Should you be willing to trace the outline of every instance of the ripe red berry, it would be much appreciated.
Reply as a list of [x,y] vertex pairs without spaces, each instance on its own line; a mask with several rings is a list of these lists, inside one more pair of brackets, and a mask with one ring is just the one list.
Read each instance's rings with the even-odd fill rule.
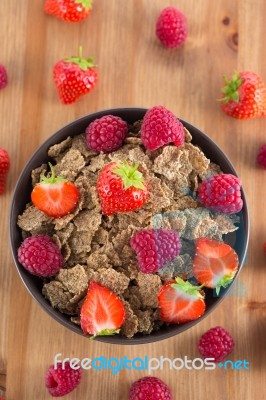
[[122,146],[124,140],[128,132],[128,128],[127,123],[118,116],[108,115],[94,121],[87,127],[86,132],[86,140],[88,147],[97,152],[101,152],[106,153],[112,152],[118,149]]
[[214,358],[214,362],[220,362],[232,352],[234,348],[235,344],[233,339],[229,332],[223,328],[218,326],[209,330],[202,335],[198,344],[198,349],[203,358]]
[[47,277],[55,275],[63,266],[64,260],[59,248],[48,235],[37,235],[26,238],[21,245],[18,250],[18,259],[25,269],[29,271],[31,274],[42,277]]
[[79,55],[80,56],[68,58],[57,62],[53,69],[53,77],[58,93],[60,99],[62,103],[67,104],[73,103],[77,100],[82,96],[92,91],[94,88],[98,80],[98,72],[96,67],[92,58],[86,59],[82,58],[82,48],[80,48]]
[[177,146],[184,145],[184,135],[185,137],[184,129],[182,124],[171,111],[162,106],[155,106],[146,112],[141,128],[141,138],[144,145],[147,149],[152,150],[156,150],[156,149],[172,142]]
[[165,47],[170,48],[176,48],[183,44],[187,37],[188,32],[187,21],[186,17],[181,11],[174,7],[168,7],[163,9],[157,21],[156,26],[156,34],[158,38]]
[[81,369],[75,370],[71,368],[69,363],[65,362],[63,370],[63,363],[58,364],[56,370],[53,365],[49,367],[46,373],[45,380],[45,384],[50,394],[54,397],[60,397],[65,395],[73,391],[79,384],[81,380],[82,374]]
[[173,400],[171,392],[169,388],[163,381],[158,378],[154,377],[146,376],[133,383],[130,389],[129,396],[129,400]]
[[136,232],[130,241],[131,247],[137,252],[138,266],[140,271],[144,273],[155,273],[161,268],[165,266],[177,256],[179,255],[181,248],[181,243],[179,235],[177,232],[171,230],[155,229],[144,229]]
[[257,162],[262,168],[266,169],[266,144],[262,145],[258,153],[257,158]]
[[65,21],[70,22],[79,22],[85,19],[90,15],[93,3],[93,0],[46,0],[45,4],[44,9],[47,13]]
[[0,65],[0,90],[3,89],[7,86],[8,82],[8,78],[6,69],[1,63]]
[[215,211],[230,214],[236,213],[241,210],[243,205],[243,201],[241,197],[241,183],[240,179],[230,174],[221,174],[210,177],[203,181],[199,188],[198,195],[200,201],[207,207]]
[[244,71],[239,73],[235,72],[231,80],[225,77],[226,86],[221,89],[224,96],[221,100],[222,101],[221,106],[223,111],[230,116],[239,119],[248,119],[266,116],[266,87],[264,82],[260,76],[253,72],[249,71]]
[[6,184],[6,179],[10,166],[10,159],[8,154],[7,151],[0,147],[0,195],[4,193]]

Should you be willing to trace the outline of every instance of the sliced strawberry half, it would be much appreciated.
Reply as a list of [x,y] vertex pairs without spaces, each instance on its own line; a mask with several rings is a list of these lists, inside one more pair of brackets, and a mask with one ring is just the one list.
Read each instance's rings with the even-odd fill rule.
[[56,177],[54,170],[51,164],[49,163],[50,168],[52,173],[50,178],[43,176],[41,178],[41,182],[35,186],[31,194],[31,199],[34,205],[43,212],[49,216],[55,218],[63,217],[73,210],[77,203],[78,202],[79,194],[78,190],[74,183],[70,182],[65,179],[60,177]]
[[231,283],[238,269],[239,264],[239,260],[237,255],[233,248],[227,244],[219,242],[215,240],[207,238],[200,238],[196,244],[196,252],[193,264],[193,273],[198,282],[209,288],[215,288],[218,296],[221,288],[221,287],[225,288]]
[[87,334],[93,335],[93,337],[98,336],[112,335],[120,332],[120,327],[121,327],[125,320],[125,316],[126,314],[124,306],[121,300],[112,292],[107,288],[93,281],[89,285],[88,293],[81,309],[81,327],[84,333]]
[[190,282],[182,280],[181,278],[177,277],[175,281],[167,282],[162,288],[158,296],[161,320],[165,322],[178,324],[188,322],[200,318],[204,314],[206,306],[202,292],[202,286],[193,286]]

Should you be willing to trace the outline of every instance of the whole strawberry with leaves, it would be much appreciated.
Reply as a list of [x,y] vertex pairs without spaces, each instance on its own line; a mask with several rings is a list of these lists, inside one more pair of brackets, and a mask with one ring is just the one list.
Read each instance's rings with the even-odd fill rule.
[[73,103],[77,100],[82,96],[92,91],[96,84],[98,80],[98,72],[92,58],[84,59],[82,56],[82,47],[80,47],[79,52],[79,56],[75,57],[68,58],[60,61],[55,64],[53,71],[53,77],[59,96],[60,100],[65,104],[69,104]]
[[120,212],[127,212],[137,210],[145,204],[149,195],[147,185],[142,174],[138,169],[139,165],[138,163],[130,164],[126,161],[122,163],[112,162],[106,165],[100,172],[98,177],[97,188],[100,199],[103,214],[108,216]]
[[225,77],[226,86],[221,89],[224,96],[221,100],[222,104],[222,110],[229,116],[239,119],[248,119],[266,116],[266,87],[264,82],[260,76],[253,72],[245,71],[239,73],[235,72],[231,80]]
[[51,15],[68,22],[79,22],[85,19],[90,15],[92,8],[93,0],[46,0],[44,7],[45,12]]

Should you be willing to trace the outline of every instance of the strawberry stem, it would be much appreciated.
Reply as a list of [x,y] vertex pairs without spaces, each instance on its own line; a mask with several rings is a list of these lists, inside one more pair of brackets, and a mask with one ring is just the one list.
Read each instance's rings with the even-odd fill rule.
[[121,333],[120,332],[120,329],[103,329],[103,330],[90,337],[90,340],[94,340],[96,337],[101,336],[111,336],[117,334]]
[[58,177],[56,176],[54,168],[50,162],[48,164],[50,168],[51,172],[51,176],[49,178],[43,175],[41,175],[40,185],[41,184],[43,183],[48,184],[54,184],[58,183],[67,182],[67,179],[65,179],[62,177],[58,176]]
[[74,57],[71,57],[64,60],[65,62],[69,62],[75,64],[79,66],[81,70],[86,71],[87,69],[96,67],[96,65],[95,65],[92,57],[87,58],[89,59],[84,59],[83,56],[83,49],[81,45],[79,47],[78,56]]
[[80,4],[82,4],[86,11],[87,11],[92,8],[92,6],[93,0],[75,0],[75,3]]
[[144,182],[144,178],[142,174],[138,169],[139,164],[134,162],[131,166],[126,160],[125,162],[117,164],[115,170],[114,168],[113,173],[121,177],[125,189],[127,189],[132,186],[138,189],[144,190],[145,189]]

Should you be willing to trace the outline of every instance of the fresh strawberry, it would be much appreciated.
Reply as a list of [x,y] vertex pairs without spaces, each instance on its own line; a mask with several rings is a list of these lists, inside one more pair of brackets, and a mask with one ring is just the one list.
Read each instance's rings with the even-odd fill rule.
[[101,171],[98,178],[97,187],[100,198],[103,215],[104,214],[109,216],[118,212],[127,212],[137,210],[146,203],[149,194],[148,192],[147,185],[144,181],[143,175],[138,169],[138,164],[134,163],[131,165],[126,162],[120,163],[113,162],[106,165]]
[[51,164],[49,163],[52,173],[50,178],[43,176],[41,178],[41,182],[35,186],[31,194],[31,199],[34,205],[43,212],[49,216],[55,218],[63,217],[73,210],[77,203],[78,202],[79,194],[77,187],[73,183],[66,180],[60,177],[56,177],[54,170]]
[[209,288],[216,288],[216,292],[218,296],[221,287],[225,288],[231,283],[237,271],[239,264],[238,256],[231,246],[228,245],[209,238],[200,238],[196,244],[196,252],[193,264],[193,273],[198,282]]
[[4,193],[6,184],[6,179],[10,166],[10,160],[7,151],[0,147],[0,195]]
[[225,78],[226,86],[222,88],[222,91],[225,96],[221,99],[223,111],[228,115],[238,119],[250,119],[252,118],[266,116],[266,88],[265,84],[260,76],[253,72],[245,71],[240,73],[236,72],[234,73],[231,81],[227,78]]
[[98,72],[92,58],[84,59],[82,57],[82,48],[80,48],[78,57],[73,57],[59,61],[54,67],[53,72],[53,76],[55,84],[56,85],[60,100],[65,104],[69,104],[74,103],[77,99],[93,90],[98,80]]
[[90,15],[92,7],[93,0],[46,0],[44,8],[47,13],[65,21],[70,22],[79,22],[85,19]]
[[121,300],[112,292],[107,288],[93,281],[89,285],[88,293],[81,309],[81,327],[84,333],[87,334],[93,335],[93,337],[98,336],[112,335],[120,332],[120,327],[121,327],[125,320],[125,315],[126,315],[124,306]]
[[167,282],[162,288],[158,296],[161,320],[165,322],[178,324],[188,322],[200,318],[204,313],[206,307],[203,294],[201,292],[202,286],[193,286],[190,282],[182,280],[181,278],[177,277],[175,281]]

